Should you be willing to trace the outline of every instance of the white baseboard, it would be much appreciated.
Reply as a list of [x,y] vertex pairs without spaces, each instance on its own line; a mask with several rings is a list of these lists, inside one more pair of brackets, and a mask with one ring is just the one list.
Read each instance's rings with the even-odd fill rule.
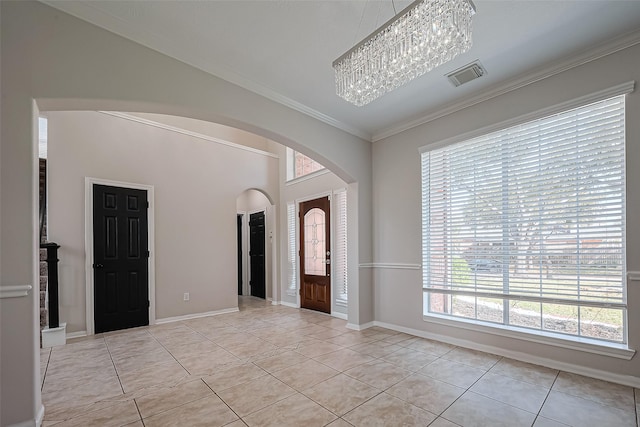
[[45,408],[43,404],[41,404],[35,422],[36,427],[40,427],[42,425],[45,412]]
[[76,338],[86,337],[87,335],[87,331],[77,331],[75,332],[71,332],[66,334],[66,339],[68,340]]
[[42,424],[45,410],[44,405],[40,405],[40,407],[37,414],[35,419],[33,419],[13,424],[12,424],[7,427],[40,427]]
[[299,306],[298,305],[294,303],[290,303],[285,301],[280,301],[279,304],[285,306],[293,308],[299,308]]
[[357,331],[361,331],[369,328],[375,326],[375,322],[372,321],[364,324],[360,325],[349,323],[345,326],[349,329],[355,330]]
[[628,386],[638,388],[640,387],[640,377],[618,374],[596,369],[559,361],[493,346],[455,338],[448,336],[437,334],[378,321],[373,321],[374,325],[393,330],[424,338],[431,339],[461,347],[485,352],[542,366],[586,376],[598,379]]
[[224,309],[213,311],[185,315],[165,318],[160,319],[156,319],[155,324],[162,324],[193,319],[205,317],[213,316],[235,312],[239,311],[238,307],[234,307],[232,308]]
[[54,328],[45,327],[41,332],[42,342],[42,348],[50,348],[56,346],[62,346],[66,344],[66,322],[61,322],[58,327]]
[[344,320],[348,320],[348,318],[347,314],[335,311],[331,313],[331,316]]

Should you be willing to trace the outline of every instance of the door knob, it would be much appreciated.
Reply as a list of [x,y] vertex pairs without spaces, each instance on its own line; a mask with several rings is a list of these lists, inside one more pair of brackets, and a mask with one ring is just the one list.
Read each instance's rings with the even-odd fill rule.
[[94,264],[94,268],[102,268],[105,266],[102,264]]

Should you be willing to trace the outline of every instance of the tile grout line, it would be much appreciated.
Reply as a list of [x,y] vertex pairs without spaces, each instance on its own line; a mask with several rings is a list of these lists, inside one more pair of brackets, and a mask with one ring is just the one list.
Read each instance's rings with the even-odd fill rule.
[[51,348],[50,347],[49,352],[47,359],[45,368],[44,373],[41,379],[41,393],[44,389],[44,386],[46,379],[49,367],[49,365],[53,348]]
[[[443,417],[442,415],[461,398],[467,393],[470,392],[471,387],[472,387],[478,382],[494,367],[505,357],[501,357],[496,361],[479,377],[472,384],[467,387],[463,393],[459,396],[449,405],[441,412],[437,416],[443,418],[448,421],[453,422]],[[455,347],[455,348],[444,354],[435,360],[441,359],[445,355],[459,347]],[[445,359],[443,360],[447,361],[450,359]],[[466,366],[470,366],[465,364],[464,364]],[[496,399],[491,399],[494,400]],[[502,403],[504,402],[499,402]]]
[[639,393],[636,393],[636,389],[634,387],[633,391],[634,399],[634,403],[636,418],[636,427],[640,427],[640,414],[638,410],[640,403],[637,399],[637,397],[640,393],[640,389],[637,389]]
[[[433,378],[426,374],[419,372],[421,368],[417,370],[410,369],[406,369],[387,360],[384,358],[404,349],[410,350],[414,352],[427,354],[431,356],[436,356],[431,353],[424,352],[415,348],[409,347],[414,342],[411,338],[398,342],[388,342],[384,339],[389,339],[389,335],[375,335],[378,336],[368,343],[363,343],[353,344],[347,347],[337,344],[336,345],[341,348],[322,355],[317,355],[313,357],[305,356],[308,360],[312,360],[322,365],[336,370],[337,373],[331,377],[319,382],[318,384],[329,380],[341,374],[360,382],[362,381],[347,374],[345,372],[355,367],[363,365],[367,363],[373,363],[386,362],[400,369],[403,369],[409,372],[408,376],[401,379],[393,384],[385,385],[385,389],[377,389],[375,394],[373,396],[359,404],[341,416],[335,413],[305,394],[303,391],[299,391],[292,387],[294,394],[287,396],[272,403],[247,415],[248,416],[278,404],[284,400],[294,396],[297,394],[305,397],[330,413],[338,417],[330,422],[335,422],[338,418],[348,424],[352,424],[345,419],[343,417],[359,408],[374,399],[379,398],[383,393],[388,398],[395,398],[410,405],[428,413],[435,415],[435,419],[431,422],[435,422],[440,418],[445,421],[447,419],[441,416],[445,412],[463,396],[468,394],[474,386],[486,376],[490,372],[494,374],[491,370],[502,360],[507,359],[504,357],[500,357],[495,361],[474,381],[466,388],[461,387],[463,390],[462,394],[457,398],[438,415],[426,409],[424,409],[405,400],[396,397],[388,393],[390,389],[399,383],[405,380],[410,376],[415,375],[423,375],[426,377]],[[337,369],[330,366],[315,358],[320,358],[345,349],[351,349],[363,344],[376,344],[381,347],[384,347],[388,345],[397,346],[398,348],[391,353],[380,357],[372,356],[372,359],[368,362],[358,364],[345,370]],[[564,371],[557,371],[551,385],[549,387],[546,391],[546,395],[535,415],[533,421],[534,425],[538,421],[543,419],[540,414],[546,403],[550,401],[550,394],[559,378],[559,375]],[[119,348],[114,345],[118,343],[107,344],[107,340],[103,338],[105,343],[105,348],[107,349],[111,362],[114,367],[120,385],[123,392],[123,384],[120,378],[120,375],[116,367],[114,354],[118,354],[117,349]],[[57,368],[57,366],[54,362],[52,365],[52,361],[57,362],[52,356],[52,351],[49,351],[46,360],[44,369],[42,382],[44,387],[45,380],[50,381],[52,377],[49,369]],[[191,331],[196,333],[199,338],[204,337],[203,341],[211,342],[226,351],[230,351],[194,328],[195,327],[199,327],[199,324],[188,325],[181,323],[184,327],[187,334]],[[265,358],[263,354],[249,357],[246,362],[256,366],[262,371],[279,381],[281,383],[287,384],[280,380],[272,373],[262,368],[255,363],[264,358]],[[638,419],[640,408],[638,405],[640,402],[640,395],[632,388],[634,406],[632,410],[636,417],[635,422],[631,425],[638,425]],[[239,329],[239,332],[245,333],[249,340],[253,336],[262,339],[259,335],[264,336],[265,331],[258,334],[253,334],[245,328],[245,325],[249,318],[248,314],[244,318],[240,319],[245,329]],[[189,372],[176,358],[172,352],[167,349],[164,344],[160,343],[159,339],[149,331],[147,331],[162,348],[169,353],[176,362],[188,373]],[[244,419],[237,414],[212,388],[210,385],[205,382],[205,384],[216,396],[222,400],[232,413],[236,415],[238,420],[242,423],[245,423]],[[454,347],[442,355],[438,356],[433,360],[425,365],[426,366],[439,360],[460,363],[459,361],[447,359],[445,356],[458,347]],[[280,321],[285,322],[284,318],[290,318],[295,321],[300,320],[298,315],[293,314],[289,316],[280,315],[281,319]],[[274,329],[268,333],[272,336],[276,336],[273,334],[285,333],[289,333],[292,331],[288,329],[281,331]],[[511,407],[518,408],[518,407],[487,396],[481,395],[484,397]],[[132,397],[135,403],[143,427],[145,424],[136,400]],[[285,347],[280,347],[267,340],[265,340],[276,347],[277,350],[290,351],[295,351]],[[313,321],[307,320],[303,320],[308,324],[315,324],[320,326],[327,327],[319,323],[313,323],[318,319],[313,319]],[[329,340],[337,337],[329,337],[331,338],[318,339],[319,342],[331,342],[331,344],[335,344]],[[252,316],[260,315],[260,311],[258,309],[249,313]],[[204,382],[204,373],[199,379],[197,375],[193,375],[193,379],[199,380]],[[269,354],[273,357],[277,356],[282,353],[278,351],[275,351]],[[276,314],[276,312],[264,311],[269,316],[269,321],[272,321],[271,313]],[[468,366],[475,367],[477,366],[470,364],[469,360],[465,359],[465,363],[461,363]],[[606,406],[617,408],[594,400],[593,402]],[[589,401],[592,401],[589,397],[580,397]],[[499,373],[513,379],[511,375]],[[229,323],[225,322],[223,323],[232,327],[234,326]],[[284,369],[294,365],[287,364]],[[362,355],[367,355],[367,353],[356,352]],[[114,349],[110,348],[110,344],[114,346]],[[522,381],[530,384],[534,384],[527,381]],[[534,411],[525,411],[533,414]],[[317,383],[312,386],[307,388],[315,387]],[[239,407],[239,411],[245,408]],[[172,345],[171,341],[166,344]],[[206,329],[200,328],[201,330],[206,331]],[[296,348],[300,348],[298,343]],[[374,353],[379,354],[376,350]],[[569,393],[569,395],[576,396],[570,393]],[[278,324],[272,323],[276,326]],[[399,358],[397,362],[401,361]],[[420,361],[417,359],[416,363]],[[202,326],[205,327],[204,323]],[[112,354],[111,349],[114,353]],[[244,357],[242,360],[245,361]],[[368,383],[363,383],[368,385]]]
[[[419,373],[416,371],[412,371],[408,369],[403,368],[388,361],[383,358],[398,351],[400,351],[403,349],[399,349],[391,353],[381,357],[371,356],[374,360],[355,366],[344,371],[340,371],[338,375],[343,374],[352,379],[363,383],[364,384],[373,388],[377,388],[354,377],[345,372],[355,367],[381,361],[387,363],[391,364],[396,367],[410,372],[408,376],[404,377],[397,382],[388,386],[384,389],[379,389],[379,393],[376,394],[368,399],[367,399],[341,416],[333,412],[327,408],[326,409],[333,413],[341,419],[343,419],[342,417],[353,411],[382,394],[386,394],[386,391],[395,385],[401,382],[410,376]],[[366,343],[356,344],[352,346],[348,347],[344,347],[344,349],[349,349],[356,346],[366,344],[373,344],[383,342],[387,342],[382,339],[373,339],[375,340]],[[398,398],[402,401],[421,410],[431,413],[433,413],[425,409],[419,407],[411,403]],[[408,347],[404,347],[400,346],[404,349],[410,349],[417,352],[421,353],[428,354],[412,348]],[[317,402],[308,396],[301,392],[304,395],[313,401],[317,404],[324,408],[324,407],[321,403]],[[387,343],[391,345],[400,345],[395,343]],[[438,356],[434,361],[442,357]],[[395,398],[397,398],[394,395],[388,395]],[[436,419],[440,416],[433,414],[436,415]],[[367,354],[358,352],[360,354]],[[323,362],[317,361],[321,364]],[[347,423],[349,421],[343,420]]]
[[183,369],[189,374],[187,375],[193,375],[186,367],[182,365],[182,364],[173,354],[154,334],[150,331],[149,330],[149,335],[170,355],[180,366]]
[[533,424],[537,421],[544,406],[549,397],[554,385],[562,371],[558,370],[552,383],[540,407],[540,408],[537,413]]
[[[310,400],[323,408],[338,417],[337,419],[342,419],[343,416],[347,414],[371,400],[377,396],[383,393],[384,391],[379,389],[347,375],[350,378],[360,382],[370,387],[375,388],[380,392],[377,393],[368,399],[367,399],[360,404],[341,415],[334,412],[330,409],[324,406],[322,403],[318,402],[311,397],[306,394],[302,391],[298,392]],[[307,389],[307,390],[312,388],[321,383],[342,374],[346,375],[343,370],[336,375],[330,378],[312,386]],[[329,424],[336,421],[334,420],[327,424]],[[343,421],[347,422],[346,420]],[[351,423],[348,424],[352,425]]]
[[122,382],[119,375],[118,370],[115,364],[115,362],[111,353],[108,342],[104,336],[100,339],[104,340],[105,346],[109,355],[112,364],[117,378],[123,394],[124,395],[126,394],[124,390]]
[[[205,385],[205,386],[211,390],[214,395],[220,399],[229,409],[231,411],[239,418],[237,419],[241,421],[246,425],[244,421],[234,409],[220,396],[210,387],[208,383],[201,378],[201,380]],[[236,421],[231,421],[234,422]]]
[[136,409],[138,413],[140,418],[140,421],[144,427],[145,425],[144,420],[141,413],[137,402],[135,398],[132,399],[136,407]]
[[[296,390],[295,388],[291,387],[294,390],[299,394],[310,400],[324,409],[331,413],[337,417],[336,419],[342,419],[342,417],[320,403],[316,401],[302,391]],[[337,374],[318,383],[319,384],[330,379],[335,377],[341,374],[347,375],[348,377],[361,382],[361,381],[348,375],[344,371],[340,371],[315,359],[314,357],[307,356],[301,353],[299,353],[308,358],[308,360],[312,360],[337,371]],[[365,403],[377,396],[383,393],[381,390],[380,392],[353,408],[346,413],[348,413]],[[328,353],[314,356],[316,357],[324,355],[329,354],[349,348],[350,347],[339,346],[342,348]],[[285,383],[278,378],[271,372],[265,370],[265,372],[277,380],[288,386],[289,385]],[[282,369],[287,369],[288,367],[297,365],[305,362],[301,362],[296,364],[291,365]],[[267,406],[267,407],[277,403],[285,399],[282,399]],[[296,349],[299,348],[299,343],[296,344]],[[381,360],[378,358],[373,358],[377,360]],[[351,423],[348,423],[345,419],[344,421],[351,425]],[[327,340],[319,340],[325,342]],[[336,420],[332,420],[329,424]],[[262,369],[259,365],[258,368]],[[376,343],[377,341],[371,341]],[[290,351],[295,351],[294,349]],[[281,371],[279,370],[274,372]],[[369,384],[363,383],[367,385]],[[261,409],[265,409],[266,407]]]
[[[406,377],[404,377],[397,382],[388,386],[384,389],[378,389],[380,393],[378,393],[351,409],[347,412],[338,418],[343,419],[344,416],[352,412],[358,408],[382,394],[388,394],[390,397],[398,399],[407,404],[415,407],[423,411],[436,415],[436,418],[432,421],[434,422],[441,416],[432,412],[392,395],[385,392],[397,384],[401,382],[410,376],[419,373],[416,371],[412,371],[405,369],[393,364],[395,366],[402,369],[412,372]],[[354,377],[346,373],[346,371],[340,372],[352,379],[363,383],[373,388],[377,388]],[[384,362],[392,364],[391,362],[388,362],[382,358],[377,358],[373,356],[375,360]],[[438,356],[435,360],[430,363],[432,363],[441,358],[443,356]],[[310,398],[313,401],[323,407],[322,404],[319,403]],[[371,342],[372,343],[382,341],[380,340],[376,340]],[[412,350],[422,353],[425,353],[418,350],[412,349]],[[372,362],[368,362],[364,364],[371,363]],[[343,420],[347,423],[349,421]],[[409,348],[408,346],[403,348]]]

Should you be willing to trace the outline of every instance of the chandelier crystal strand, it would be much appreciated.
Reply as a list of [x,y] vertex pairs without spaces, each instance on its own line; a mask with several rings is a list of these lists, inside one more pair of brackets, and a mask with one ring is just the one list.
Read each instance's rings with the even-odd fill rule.
[[372,34],[334,62],[336,89],[337,95],[358,106],[364,106],[382,95],[399,87],[444,63],[469,50],[472,44],[471,35],[472,16],[475,12],[475,8],[471,0],[417,0]]

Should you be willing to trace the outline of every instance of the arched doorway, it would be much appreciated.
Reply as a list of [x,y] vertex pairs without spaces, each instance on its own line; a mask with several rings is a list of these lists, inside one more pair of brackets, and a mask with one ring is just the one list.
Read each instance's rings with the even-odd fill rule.
[[276,240],[276,234],[273,226],[276,222],[274,216],[275,208],[270,199],[262,192],[255,189],[248,189],[238,196],[236,204],[237,209],[238,263],[238,294],[252,296],[265,299],[273,299],[274,279],[275,274],[274,267]]

